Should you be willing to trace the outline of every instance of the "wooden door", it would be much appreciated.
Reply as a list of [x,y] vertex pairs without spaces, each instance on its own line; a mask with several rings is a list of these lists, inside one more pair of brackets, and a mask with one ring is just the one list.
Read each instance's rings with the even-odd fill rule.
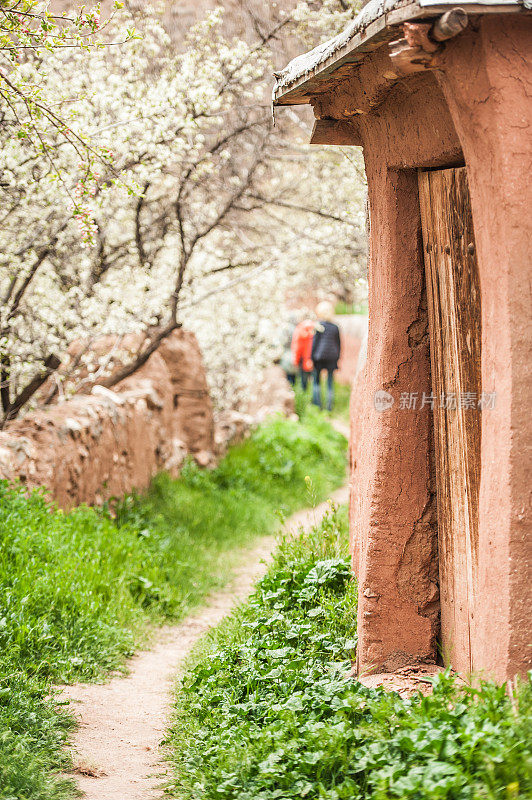
[[481,334],[480,292],[470,200],[466,168],[419,172],[419,189],[425,260],[429,321],[435,437],[438,519],[438,532],[443,658],[461,673],[473,671],[470,640],[474,623],[476,570],[478,551],[478,499],[480,475]]

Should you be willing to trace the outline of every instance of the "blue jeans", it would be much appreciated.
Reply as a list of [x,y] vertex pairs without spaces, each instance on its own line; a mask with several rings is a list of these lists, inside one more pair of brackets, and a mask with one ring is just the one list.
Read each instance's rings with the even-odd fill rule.
[[300,375],[301,383],[303,391],[307,391],[307,386],[311,378],[312,374],[312,372],[303,370],[303,368],[301,365],[300,370]]
[[[322,402],[321,384],[320,379],[322,370],[315,368],[313,374],[313,384],[312,403],[321,408],[323,407]],[[327,410],[331,411],[334,404],[334,369],[327,367]]]

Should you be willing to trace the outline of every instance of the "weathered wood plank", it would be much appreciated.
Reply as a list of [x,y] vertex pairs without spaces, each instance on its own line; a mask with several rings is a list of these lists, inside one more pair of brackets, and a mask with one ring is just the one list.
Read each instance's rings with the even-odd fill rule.
[[478,403],[481,397],[481,338],[480,291],[466,168],[419,172],[419,183],[429,314],[437,476],[441,612],[444,659],[463,673],[475,668],[471,661],[470,632],[474,624],[476,573],[478,554],[478,497],[480,473],[480,412]]

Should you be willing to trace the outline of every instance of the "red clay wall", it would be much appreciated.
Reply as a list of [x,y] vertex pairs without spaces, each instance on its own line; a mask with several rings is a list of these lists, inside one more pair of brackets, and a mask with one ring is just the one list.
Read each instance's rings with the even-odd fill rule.
[[[502,678],[530,667],[530,520],[527,476],[532,426],[528,413],[530,392],[530,306],[531,268],[527,250],[530,240],[530,101],[532,81],[524,56],[530,49],[530,19],[499,16],[483,19],[446,47],[438,73],[422,73],[400,83],[382,100],[391,63],[384,48],[366,57],[356,76],[314,102],[316,116],[345,118],[353,107],[367,112],[357,116],[365,156],[371,213],[369,340],[363,399],[355,404],[359,440],[354,443],[352,530],[360,587],[359,616],[359,669],[392,669],[407,661],[434,659],[438,614],[436,532],[431,454],[432,421],[427,411],[401,410],[399,400],[401,392],[429,392],[430,378],[416,168],[455,166],[465,162],[468,167],[480,272],[482,303],[482,389],[497,392],[497,410],[483,414],[480,507],[480,548],[472,644],[474,669]],[[388,391],[395,403],[384,411],[375,410],[374,398],[377,391]]]
[[[414,661],[435,660],[439,617],[434,490],[431,463],[432,419],[428,409],[400,410],[399,401],[402,392],[430,392],[430,373],[423,257],[419,245],[421,232],[416,165],[438,163],[444,142],[444,158],[460,161],[460,147],[442,96],[433,77],[425,75],[397,88],[376,112],[363,118],[362,135],[372,145],[364,149],[371,214],[369,275],[370,279],[368,356],[363,389],[352,407],[353,428],[352,525],[354,568],[359,580],[359,671],[377,666],[382,670],[392,670]],[[371,89],[383,68],[379,52],[363,64],[362,82]],[[341,88],[334,98],[334,109],[347,107],[353,100],[349,93],[361,89],[352,85]],[[377,392],[387,392],[394,402],[391,408],[377,411],[374,401]],[[318,111],[327,115],[332,109],[321,104]],[[397,118],[397,106],[403,109],[404,117]]]
[[177,330],[134,376],[118,384],[113,392],[95,386],[91,395],[79,395],[68,401],[31,413],[12,423],[0,435],[0,478],[19,478],[29,487],[46,486],[57,503],[64,508],[84,503],[100,503],[112,496],[120,496],[132,490],[146,488],[155,473],[164,469],[176,476],[187,453],[192,453],[203,466],[213,459],[214,437],[212,407],[200,350],[194,334]]
[[531,615],[532,557],[530,500],[531,486],[532,422],[530,411],[532,388],[532,268],[530,252],[532,237],[532,106],[532,20],[528,17],[485,17],[478,33],[472,30],[446,48],[440,60],[442,71],[440,82],[460,137],[468,172],[480,271],[482,302],[482,389],[498,393],[495,410],[482,416],[482,470],[479,513],[479,556],[476,596],[476,623],[471,645],[474,668],[483,669],[502,677],[531,669]]

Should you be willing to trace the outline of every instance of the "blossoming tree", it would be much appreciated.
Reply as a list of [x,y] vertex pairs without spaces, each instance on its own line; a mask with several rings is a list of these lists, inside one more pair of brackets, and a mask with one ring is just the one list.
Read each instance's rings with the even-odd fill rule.
[[[363,244],[362,183],[355,171],[360,168],[337,152],[316,151],[305,176],[301,176],[302,145],[293,140],[299,121],[295,116],[274,129],[265,90],[270,81],[270,45],[286,16],[251,41],[224,37],[220,9],[190,31],[182,48],[173,46],[156,11],[146,8],[107,22],[99,47],[50,47],[44,60],[39,49],[10,65],[9,80],[26,96],[36,87],[54,116],[42,114],[31,136],[12,134],[21,129],[20,116],[7,100],[1,106],[0,190],[0,337],[1,399],[4,422],[13,417],[38,394],[42,403],[95,382],[110,386],[139,368],[167,335],[184,323],[199,333],[217,402],[235,402],[241,389],[271,354],[287,288],[312,274],[357,276],[362,268]],[[102,334],[124,335],[132,331],[143,334],[134,352],[123,352],[119,338],[112,354],[97,358],[90,344]]]

